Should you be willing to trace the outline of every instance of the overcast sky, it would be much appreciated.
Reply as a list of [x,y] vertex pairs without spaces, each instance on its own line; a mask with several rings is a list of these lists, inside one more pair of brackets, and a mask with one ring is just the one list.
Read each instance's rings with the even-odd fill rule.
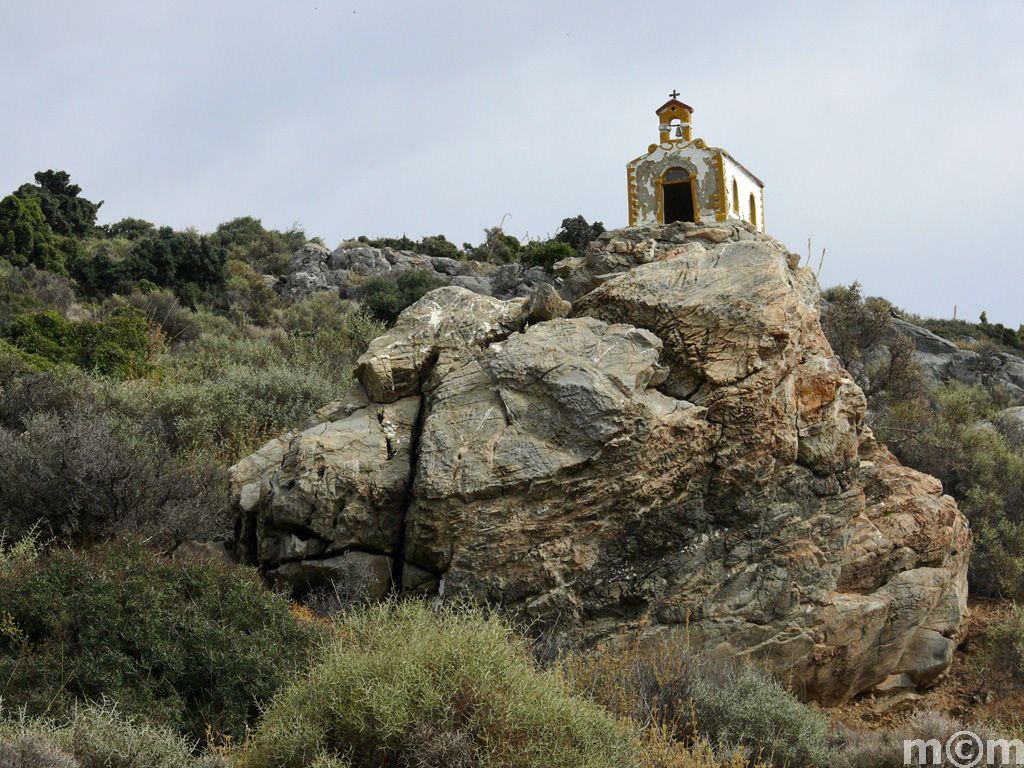
[[764,181],[767,231],[803,255],[811,237],[815,269],[824,247],[823,286],[860,280],[868,291],[920,314],[976,318],[980,312],[1015,328],[1024,321],[1020,223],[1024,217],[1024,3],[1014,2],[577,2],[393,2],[386,0],[91,2],[35,0],[0,5],[0,194],[9,193],[42,169],[66,169],[88,199],[102,201],[101,224],[129,216],[206,232],[237,216],[252,215],[273,229],[299,225],[332,247],[349,237],[445,234],[456,243],[477,242],[508,213],[504,230],[521,238],[552,235],[563,218],[579,214],[613,228],[627,225],[626,164],[658,138],[655,111],[675,88],[694,111],[694,136],[727,150]]

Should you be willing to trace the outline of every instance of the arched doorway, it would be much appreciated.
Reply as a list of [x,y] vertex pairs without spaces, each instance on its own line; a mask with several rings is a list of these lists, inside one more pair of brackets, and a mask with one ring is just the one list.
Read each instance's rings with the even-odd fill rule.
[[670,223],[675,221],[692,222],[696,221],[693,182],[693,178],[689,172],[681,168],[676,168],[668,170],[662,179],[663,223]]

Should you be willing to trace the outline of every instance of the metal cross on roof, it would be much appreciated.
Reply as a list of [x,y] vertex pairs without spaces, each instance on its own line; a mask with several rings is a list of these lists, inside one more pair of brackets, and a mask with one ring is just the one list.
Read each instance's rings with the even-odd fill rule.
[[674,91],[670,94],[670,98],[674,99],[678,97],[680,95],[677,91],[673,90]]

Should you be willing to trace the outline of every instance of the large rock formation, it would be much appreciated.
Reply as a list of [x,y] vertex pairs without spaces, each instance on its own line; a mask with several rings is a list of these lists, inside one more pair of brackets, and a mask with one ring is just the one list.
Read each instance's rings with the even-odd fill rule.
[[232,469],[242,554],[297,591],[320,582],[358,579],[367,596],[395,590],[496,603],[591,643],[624,631],[677,632],[717,655],[765,660],[806,697],[833,704],[863,691],[926,686],[947,668],[966,615],[966,567],[972,540],[967,523],[936,480],[899,465],[862,424],[865,397],[834,358],[819,325],[814,275],[774,239],[734,223],[606,232],[582,257],[559,263],[562,297],[574,301],[568,318],[558,297],[539,288],[537,298],[502,301],[455,287],[439,288],[408,309],[359,361],[357,386],[346,398],[327,406],[306,426],[274,441]]

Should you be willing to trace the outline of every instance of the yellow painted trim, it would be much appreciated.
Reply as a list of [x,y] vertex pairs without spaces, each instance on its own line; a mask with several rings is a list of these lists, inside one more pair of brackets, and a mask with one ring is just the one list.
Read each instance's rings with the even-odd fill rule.
[[629,226],[635,226],[637,217],[637,195],[635,175],[635,169],[627,166],[627,191],[628,213]]
[[[656,111],[659,119],[659,131],[661,143],[680,141],[690,142],[692,138],[692,112],[673,106],[660,112]],[[675,139],[670,136],[671,130],[670,126],[671,120],[679,118],[683,124],[683,136],[679,139]],[[661,126],[665,126],[664,130]]]
[[691,194],[693,201],[693,206],[695,222],[700,223],[702,219],[697,195],[697,190],[696,173],[690,173]]
[[718,202],[716,216],[716,220],[720,222],[725,221],[728,216],[728,191],[726,185],[726,181],[724,163],[724,159],[721,152],[717,152],[716,161],[719,184]]
[[750,222],[754,227],[756,229],[758,229],[758,222],[757,201],[754,194],[750,192],[749,200]]

